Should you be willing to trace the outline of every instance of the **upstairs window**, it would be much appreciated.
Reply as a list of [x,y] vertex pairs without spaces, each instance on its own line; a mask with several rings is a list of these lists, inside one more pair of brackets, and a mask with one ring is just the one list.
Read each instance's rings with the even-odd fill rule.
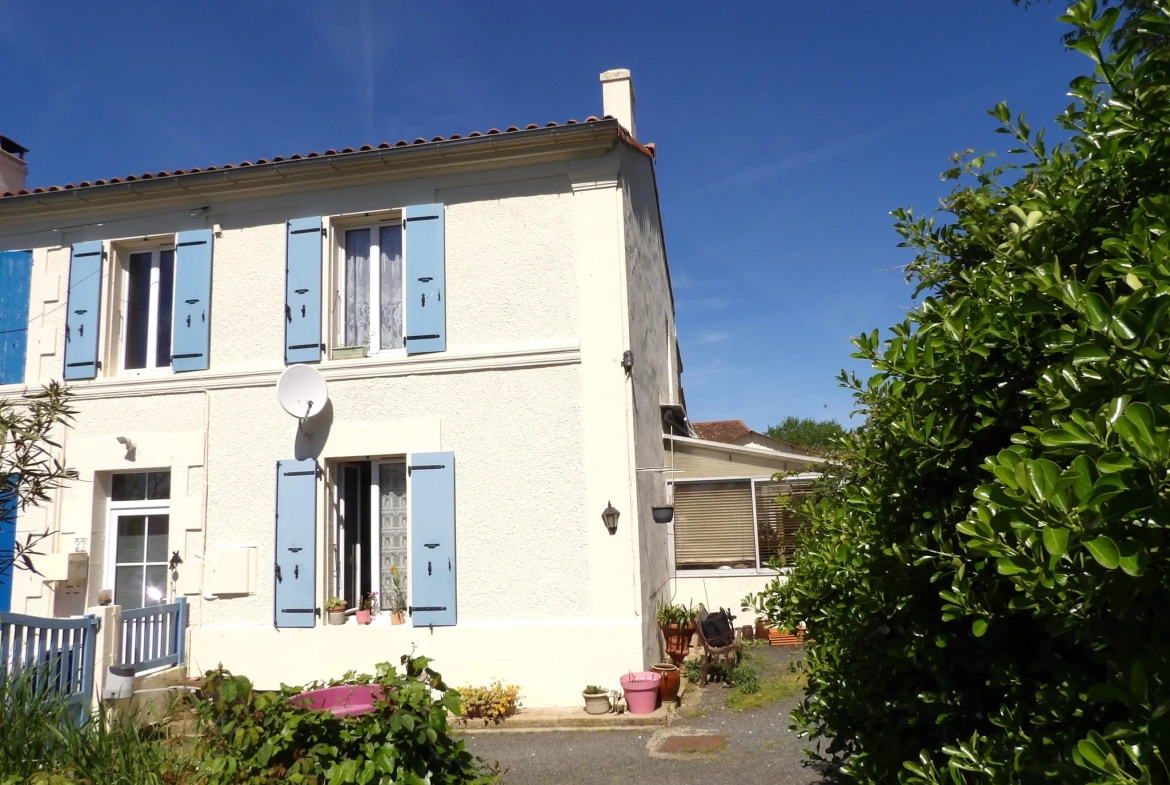
[[122,285],[122,369],[128,371],[154,370],[171,367],[172,339],[172,326],[174,310],[175,252],[173,248],[162,248],[131,253],[126,257]]
[[345,230],[343,256],[340,273],[338,341],[344,347],[367,346],[370,352],[404,349],[403,252],[402,224],[396,221]]

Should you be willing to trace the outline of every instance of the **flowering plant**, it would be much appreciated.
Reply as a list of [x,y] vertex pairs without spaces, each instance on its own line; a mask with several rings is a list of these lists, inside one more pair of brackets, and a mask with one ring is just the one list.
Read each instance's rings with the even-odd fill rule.
[[363,611],[369,611],[373,614],[376,613],[378,592],[371,592],[364,595],[363,596],[359,603],[359,609]]

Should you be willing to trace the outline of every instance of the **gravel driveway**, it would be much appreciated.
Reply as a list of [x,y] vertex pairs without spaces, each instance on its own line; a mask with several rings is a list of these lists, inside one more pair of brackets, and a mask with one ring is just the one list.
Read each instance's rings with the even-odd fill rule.
[[[666,785],[734,783],[738,785],[806,785],[835,782],[830,773],[803,765],[803,741],[788,730],[788,713],[799,703],[800,695],[793,695],[753,710],[733,711],[725,706],[730,689],[721,684],[710,684],[704,691],[694,716],[657,730],[469,734],[464,737],[469,751],[505,768],[505,785],[535,785],[539,783],[570,783],[581,785],[608,783],[661,783]],[[656,752],[669,736],[726,735],[726,745],[715,753],[679,754],[664,757]],[[755,649],[753,663],[764,677],[787,672],[789,663],[801,657],[800,646]]]

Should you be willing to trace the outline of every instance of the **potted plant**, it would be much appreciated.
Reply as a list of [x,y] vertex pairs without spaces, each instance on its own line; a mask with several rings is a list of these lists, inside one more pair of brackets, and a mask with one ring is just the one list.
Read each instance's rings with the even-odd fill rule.
[[344,625],[347,621],[345,616],[346,602],[338,597],[332,597],[325,603],[325,609],[327,613],[329,624],[334,625]]
[[391,568],[391,589],[389,598],[392,624],[399,625],[405,622],[406,601],[407,597],[404,577],[400,571],[398,566],[394,564]]
[[370,623],[376,607],[377,592],[371,592],[364,595],[359,603],[359,607],[356,614],[358,624],[368,625]]
[[595,685],[589,685],[584,690],[582,694],[585,702],[585,710],[588,714],[597,715],[608,713],[611,709],[610,697],[608,692],[605,688]]
[[613,712],[619,715],[624,714],[626,707],[622,690],[618,689],[610,690],[609,695]]
[[659,627],[663,634],[665,643],[666,653],[676,665],[680,664],[689,652],[691,639],[695,632],[695,611],[690,607],[659,601],[656,613],[656,619]]

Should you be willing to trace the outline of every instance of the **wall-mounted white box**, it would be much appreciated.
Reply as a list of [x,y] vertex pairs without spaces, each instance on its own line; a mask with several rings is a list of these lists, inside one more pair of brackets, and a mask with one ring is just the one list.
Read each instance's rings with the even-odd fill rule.
[[41,574],[42,582],[84,583],[88,576],[89,556],[88,552],[70,552],[68,553],[55,553],[47,554],[34,558],[34,565]]
[[210,549],[207,553],[207,562],[205,570],[205,592],[217,595],[246,595],[255,593],[257,565],[256,567],[256,546],[240,546],[236,547],[219,547]]

